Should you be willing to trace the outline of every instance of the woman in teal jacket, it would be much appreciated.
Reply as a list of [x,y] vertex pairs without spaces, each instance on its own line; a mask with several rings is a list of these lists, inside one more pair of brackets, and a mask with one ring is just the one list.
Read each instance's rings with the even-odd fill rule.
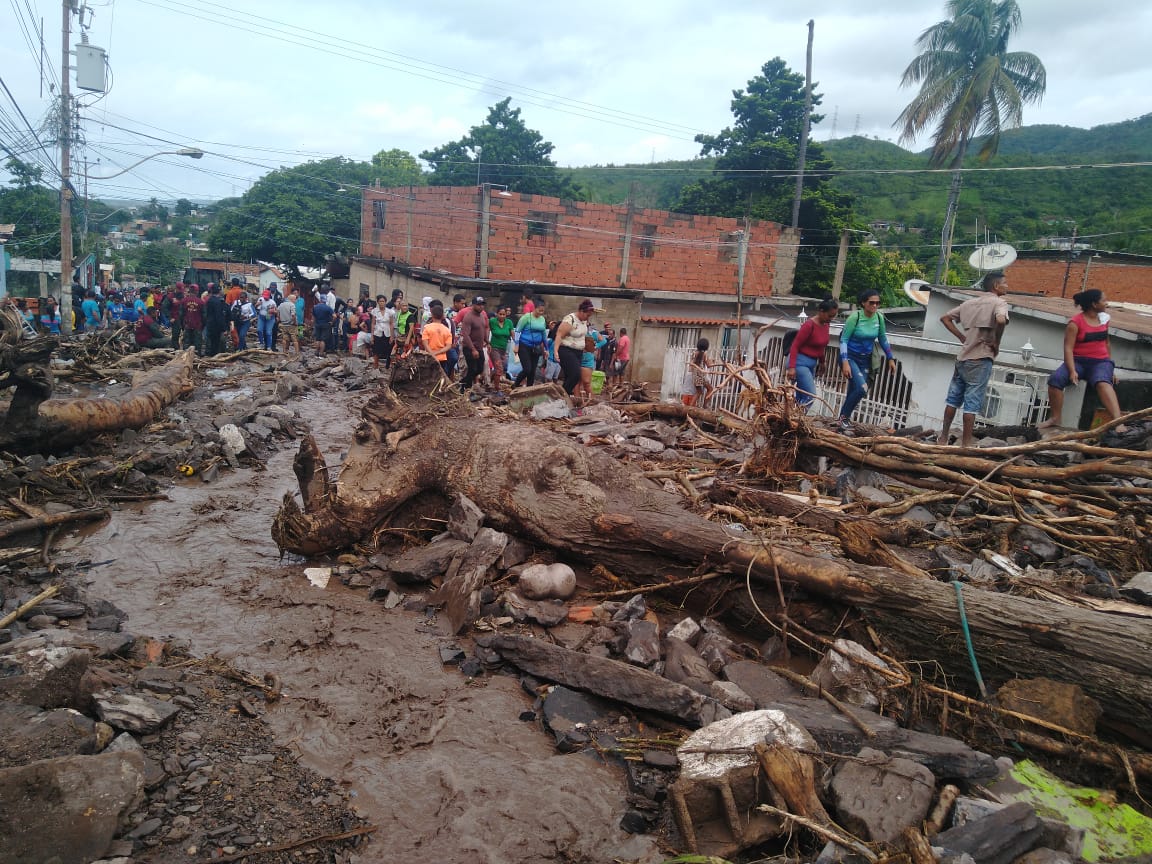
[[872,370],[872,357],[875,344],[879,344],[885,355],[890,371],[895,372],[896,366],[886,334],[884,315],[879,311],[880,301],[879,291],[867,289],[857,297],[860,309],[848,316],[841,334],[839,350],[842,372],[849,381],[849,388],[839,414],[839,420],[842,427],[847,425],[853,412],[868,391],[868,380]]

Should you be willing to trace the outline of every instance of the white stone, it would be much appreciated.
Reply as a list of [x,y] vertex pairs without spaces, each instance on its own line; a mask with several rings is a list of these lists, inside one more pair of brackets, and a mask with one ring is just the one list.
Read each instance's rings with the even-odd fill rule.
[[670,629],[666,635],[670,638],[678,639],[693,646],[701,632],[701,627],[693,618],[688,617],[683,619]]
[[238,455],[246,449],[246,445],[242,434],[239,428],[234,424],[226,424],[219,429],[219,434],[227,451],[233,455]]
[[525,597],[532,600],[554,599],[567,600],[576,592],[576,575],[570,566],[558,562],[553,564],[535,564],[525,567],[520,574],[517,587],[520,593]]
[[759,743],[771,744],[779,741],[794,749],[814,751],[818,749],[816,742],[804,728],[790,720],[782,710],[758,710],[738,714],[708,725],[689,736],[677,750],[682,778],[699,779],[719,779],[736,769],[754,766],[758,761],[753,747]]
[[332,575],[332,567],[323,567],[321,568],[305,568],[303,572],[306,577],[312,585],[322,589],[326,587]]

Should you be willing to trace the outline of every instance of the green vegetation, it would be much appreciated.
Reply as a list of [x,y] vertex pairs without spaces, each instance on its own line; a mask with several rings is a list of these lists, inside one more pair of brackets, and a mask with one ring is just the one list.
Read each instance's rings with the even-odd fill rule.
[[[913,140],[931,125],[935,125],[929,166],[960,169],[974,137],[983,135],[977,157],[983,163],[996,154],[1003,130],[1021,127],[1024,104],[1040,101],[1046,89],[1046,72],[1038,57],[1028,52],[1008,52],[1007,45],[1022,22],[1017,0],[949,0],[947,8],[950,18],[933,25],[919,37],[916,44],[923,52],[912,60],[902,76],[902,87],[919,84],[921,89],[897,120],[901,141]],[[962,175],[954,170],[945,212],[941,251],[933,281],[943,280],[951,248]]]
[[[1152,255],[1152,166],[1006,171],[997,169],[1037,166],[1083,166],[1152,161],[1152,114],[1140,118],[1087,130],[1049,125],[1026,127],[1002,134],[999,154],[984,165],[969,157],[964,167],[989,169],[965,174],[954,237],[959,252],[952,258],[952,266],[961,268],[972,246],[991,237],[1024,249],[1041,247],[1044,238],[1069,237],[1073,227],[1093,248]],[[923,233],[877,233],[877,238],[886,248],[900,248],[925,265],[936,257],[948,192],[948,175],[937,173],[895,174],[846,173],[833,178],[832,186],[853,196],[857,218],[866,223],[883,221],[920,229]],[[887,142],[854,137],[824,143],[824,149],[838,170],[927,169],[927,153],[913,153]]]
[[582,193],[569,176],[558,169],[551,157],[554,146],[535,130],[529,129],[521,118],[521,109],[511,109],[509,97],[491,107],[484,123],[473,127],[463,138],[421,153],[419,157],[429,163],[433,169],[428,181],[431,186],[476,186],[488,183],[507,186],[509,191],[566,198],[582,198]]

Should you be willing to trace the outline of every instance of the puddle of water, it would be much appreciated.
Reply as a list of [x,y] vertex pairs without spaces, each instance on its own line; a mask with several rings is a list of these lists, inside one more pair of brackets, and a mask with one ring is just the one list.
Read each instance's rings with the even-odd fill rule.
[[[110,563],[90,571],[91,589],[128,612],[131,631],[183,641],[197,655],[216,653],[257,677],[272,671],[284,682],[285,699],[268,707],[265,719],[278,739],[296,749],[305,765],[352,787],[363,814],[380,828],[361,860],[501,862],[638,860],[652,850],[651,839],[625,835],[617,826],[625,807],[623,773],[590,755],[559,755],[538,726],[517,719],[530,702],[512,676],[488,676],[473,682],[440,664],[438,647],[450,641],[412,612],[386,609],[334,580],[323,590],[307,583],[301,562],[282,561],[270,535],[270,525],[284,493],[295,490],[292,445],[271,457],[264,472],[223,473],[212,485],[186,481],[168,490],[168,500],[119,510],[107,524],[69,539],[72,554]],[[330,463],[349,446],[352,429],[346,399],[311,398],[294,403],[323,436]]]

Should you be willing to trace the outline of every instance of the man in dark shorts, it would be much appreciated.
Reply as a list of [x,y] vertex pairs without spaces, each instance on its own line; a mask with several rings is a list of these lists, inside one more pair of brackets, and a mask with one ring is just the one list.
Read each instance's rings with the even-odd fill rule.
[[334,316],[334,310],[324,302],[317,302],[312,309],[314,346],[318,356],[325,356],[328,345],[331,339]]

